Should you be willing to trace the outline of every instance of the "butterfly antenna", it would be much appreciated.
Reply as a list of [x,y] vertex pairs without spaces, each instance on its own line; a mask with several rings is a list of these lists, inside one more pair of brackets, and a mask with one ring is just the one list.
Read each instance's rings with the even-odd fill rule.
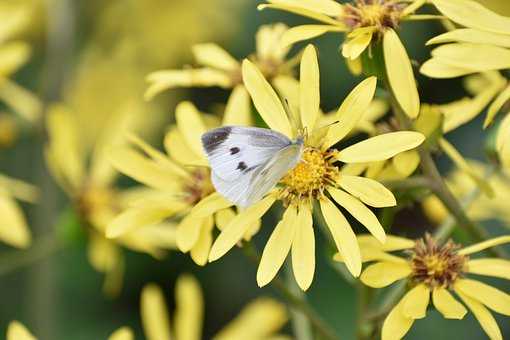
[[290,104],[287,98],[284,98],[283,103],[284,101],[284,108],[292,127],[295,131],[299,131],[300,128],[299,123],[299,118],[298,120],[295,114],[291,108]]

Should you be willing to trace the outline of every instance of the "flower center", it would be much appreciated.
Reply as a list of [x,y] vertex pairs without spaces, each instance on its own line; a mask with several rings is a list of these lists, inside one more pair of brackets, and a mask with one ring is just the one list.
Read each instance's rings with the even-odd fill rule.
[[352,29],[363,27],[374,26],[378,32],[382,32],[387,28],[396,28],[399,23],[402,10],[404,5],[394,0],[355,0],[353,4],[346,4],[344,13],[342,16],[346,25]]
[[[107,211],[120,212],[121,208],[116,199],[116,193],[115,191],[105,187],[91,185],[87,185],[78,196],[77,203],[78,210],[82,218],[89,222],[99,213],[105,212]],[[106,209],[107,206],[110,209]]]
[[339,175],[339,169],[333,165],[335,161],[333,152],[327,151],[324,152],[312,147],[307,147],[304,151],[301,160],[296,167],[287,173],[280,182],[283,186],[280,195],[285,204],[295,203],[296,200],[318,198],[322,196],[327,185],[333,185],[336,179]]
[[197,169],[191,173],[191,178],[189,182],[185,185],[184,190],[186,194],[186,201],[192,205],[196,204],[203,198],[214,192],[214,188],[210,179],[210,174],[208,169]]
[[412,270],[411,278],[418,283],[424,283],[431,288],[438,287],[443,287],[448,288],[454,283],[456,279],[462,276],[465,264],[468,258],[457,253],[459,246],[454,243],[450,240],[444,246],[439,246],[433,238],[427,234],[424,239],[418,240],[412,252],[411,262]]

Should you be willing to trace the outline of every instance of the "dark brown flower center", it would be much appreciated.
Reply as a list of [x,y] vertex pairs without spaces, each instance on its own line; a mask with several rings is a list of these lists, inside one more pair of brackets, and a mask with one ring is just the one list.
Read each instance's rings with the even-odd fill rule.
[[210,170],[201,168],[196,170],[192,172],[190,180],[186,184],[184,188],[186,195],[186,201],[192,205],[196,204],[203,198],[214,192],[214,188],[211,182],[210,177]]
[[388,28],[396,28],[399,24],[402,10],[405,6],[405,5],[394,0],[356,0],[351,4],[346,4],[344,13],[342,14],[342,18],[346,25],[353,30],[360,27],[367,27],[372,26],[376,28],[376,31],[381,32]]

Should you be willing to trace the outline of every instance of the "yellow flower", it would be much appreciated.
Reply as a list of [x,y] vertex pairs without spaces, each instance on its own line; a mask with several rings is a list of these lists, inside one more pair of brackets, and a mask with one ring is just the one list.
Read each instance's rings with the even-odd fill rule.
[[[363,283],[374,288],[382,288],[400,280],[407,280],[410,288],[385,319],[382,330],[382,340],[402,339],[416,320],[425,317],[431,294],[434,307],[447,319],[462,319],[468,311],[450,292],[455,292],[475,316],[491,340],[502,339],[501,333],[495,320],[487,308],[505,315],[510,315],[510,295],[477,280],[469,279],[466,275],[473,274],[496,277],[510,280],[510,261],[493,258],[481,258],[471,259],[470,255],[494,246],[510,242],[510,236],[497,237],[462,249],[451,241],[443,245],[438,244],[428,235],[416,241],[388,235],[386,244],[382,245],[372,236],[364,235],[358,237],[364,262],[377,262],[365,268],[360,278]],[[388,252],[406,250],[410,255],[406,257],[395,256]],[[334,258],[342,262],[342,257],[338,253]]]
[[8,177],[0,174],[0,240],[12,246],[19,248],[27,248],[31,243],[31,234],[20,206],[14,200],[17,199],[32,203],[37,199],[38,193],[37,189],[31,185]]
[[[220,125],[214,116],[202,114],[189,102],[181,102],[176,109],[176,125],[171,127],[165,138],[164,144],[168,155],[161,153],[137,138],[130,139],[149,159],[131,147],[127,146],[113,149],[110,153],[112,164],[121,172],[150,187],[140,198],[138,203],[125,210],[108,225],[107,237],[116,238],[130,231],[149,224],[156,223],[177,215],[181,220],[176,229],[176,240],[178,248],[183,252],[190,252],[192,259],[199,265],[206,265],[212,241],[212,236],[214,224],[221,228],[236,215],[231,208],[232,204],[215,192],[210,180],[210,174],[201,144],[201,137],[208,129]],[[244,88],[238,87],[232,93],[227,105],[222,125],[251,125],[251,111],[248,93]],[[255,220],[243,236],[248,240],[258,230],[259,221]]]
[[[7,330],[6,340],[37,340],[37,338],[22,324],[18,321],[13,321],[9,323]],[[126,327],[121,327],[109,336],[107,340],[134,340],[134,333],[130,328]]]
[[[151,84],[145,94],[146,99],[150,99],[165,90],[177,87],[207,87],[218,86],[224,88],[233,88],[242,83],[241,70],[241,63],[215,43],[204,43],[192,46],[192,50],[196,63],[201,67],[178,70],[163,70],[152,73],[146,78]],[[282,35],[287,31],[287,25],[279,24],[261,26],[256,35],[256,53],[250,57],[259,67],[267,78],[270,79],[291,74],[295,61],[285,59],[291,47],[283,46],[281,40]]]
[[[169,339],[184,340],[202,340],[202,328],[204,316],[204,304],[200,286],[196,279],[189,275],[183,275],[178,278],[175,289],[176,310],[173,318],[174,322],[171,328],[169,314],[165,301],[163,291],[156,284],[147,284],[143,289],[141,295],[141,316],[144,333],[147,340],[165,340]],[[246,339],[260,340],[267,339],[279,339],[284,340],[289,339],[287,336],[276,334],[287,321],[286,309],[283,305],[269,298],[257,298],[242,310],[236,318],[211,338],[215,340]]]
[[305,132],[305,146],[301,162],[282,179],[280,185],[259,202],[239,214],[224,228],[212,247],[209,260],[214,261],[221,257],[239,241],[251,222],[260,218],[279,199],[286,208],[283,217],[274,230],[264,250],[257,274],[257,281],[260,286],[266,285],[274,278],[291,250],[294,274],[300,287],[305,291],[312,283],[315,266],[315,246],[312,216],[313,202],[318,200],[323,215],[339,250],[346,257],[347,268],[357,277],[361,270],[361,260],[355,235],[347,221],[334,202],[343,207],[373,233],[380,242],[385,242],[385,233],[375,215],[366,205],[377,207],[393,206],[397,203],[392,193],[378,182],[364,177],[341,175],[337,162],[352,163],[378,161],[390,158],[398,153],[414,148],[423,142],[424,138],[420,133],[408,131],[394,132],[373,137],[339,151],[331,148],[344,138],[355,126],[370,104],[376,88],[376,80],[373,76],[363,81],[346,98],[336,114],[337,123],[329,126],[319,126],[315,123],[319,115],[320,98],[318,61],[315,49],[311,44],[305,49],[301,62],[299,90],[299,111],[291,113],[294,125],[289,120],[282,103],[259,69],[247,59],[243,63],[243,81],[259,113],[269,127],[294,139],[302,128]]

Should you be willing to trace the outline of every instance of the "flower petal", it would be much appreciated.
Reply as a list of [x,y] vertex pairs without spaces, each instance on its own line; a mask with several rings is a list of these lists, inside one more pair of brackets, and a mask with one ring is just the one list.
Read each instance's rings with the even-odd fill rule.
[[432,293],[433,303],[435,307],[445,318],[450,319],[463,319],[467,311],[465,307],[459,302],[449,293],[447,289],[443,288],[435,288]]
[[157,285],[151,283],[144,286],[141,295],[140,310],[142,325],[146,339],[149,340],[155,340],[172,339],[170,331],[170,327],[169,314],[167,309],[163,292]]
[[353,276],[358,277],[361,271],[361,256],[360,251],[356,237],[350,225],[338,208],[328,199],[324,198],[320,202],[321,209],[322,213],[339,251],[342,255],[345,261],[347,267]]
[[344,32],[346,28],[329,25],[299,25],[291,28],[284,33],[282,37],[282,44],[285,46],[290,46],[298,42],[314,38],[322,35],[328,32]]
[[27,248],[31,243],[31,234],[21,209],[13,199],[5,192],[0,187],[0,240],[12,246],[19,248]]
[[270,4],[262,4],[257,7],[258,10],[263,10],[267,8],[273,9],[277,9],[282,10],[295,14],[310,18],[330,25],[343,27],[342,23],[329,17],[329,16],[322,14],[314,10],[301,7],[297,4],[290,5],[277,3]]
[[198,281],[190,275],[182,275],[177,280],[175,290],[176,311],[174,316],[175,320],[175,338],[181,340],[200,340],[202,333],[203,316],[204,312],[202,292]]
[[414,319],[420,319],[426,317],[426,312],[430,297],[430,291],[428,287],[424,284],[419,284],[410,290],[403,298],[403,302],[402,311],[405,316]]
[[369,107],[375,93],[377,82],[377,78],[373,77],[369,77],[356,86],[345,99],[336,113],[336,119],[338,122],[332,125],[329,129],[324,146],[325,147],[329,147],[335,144],[345,137],[356,125]]
[[384,34],[383,43],[384,56],[386,67],[386,72],[391,88],[396,99],[406,114],[411,118],[417,118],[420,108],[420,100],[410,60],[405,49],[396,32],[392,29],[388,29]]
[[366,285],[373,288],[380,288],[385,287],[397,281],[407,277],[411,274],[411,269],[408,263],[383,262],[379,262],[369,266],[365,269],[361,275],[360,280]]
[[226,51],[218,45],[213,43],[205,43],[203,44],[199,44],[192,46],[192,52],[194,57],[196,61],[199,65],[208,66],[214,68],[226,71],[231,71],[235,70],[240,67],[240,64]]
[[493,12],[475,1],[469,0],[432,0],[432,3],[436,6],[439,11],[453,21],[464,26],[490,32],[506,34],[510,34],[510,19]]
[[384,321],[382,328],[381,340],[398,340],[402,339],[409,330],[414,322],[414,320],[410,318],[405,317],[403,313],[403,304],[404,300],[402,299],[391,311],[388,315]]
[[506,315],[510,315],[510,295],[507,294],[493,287],[476,280],[466,279],[458,279],[454,285],[455,290],[480,302],[489,308],[499,313]]
[[373,35],[375,30],[369,30],[361,34],[358,34],[351,39],[346,40],[342,46],[342,56],[348,59],[353,60],[357,59],[366,49],[369,45],[372,40]]
[[193,248],[197,242],[200,236],[200,232],[202,228],[203,223],[207,218],[196,217],[188,213],[180,222],[177,227],[177,245],[179,249],[183,252],[187,252]]
[[215,192],[204,198],[193,207],[190,213],[196,218],[212,216],[217,211],[231,207],[233,204],[229,201],[224,198],[221,194]]
[[10,42],[3,42],[0,51],[0,60],[2,60],[2,64],[0,67],[0,75],[2,78],[9,77],[13,73],[17,71],[23,64],[25,64],[30,55],[30,45],[24,42],[16,41]]
[[200,232],[198,238],[193,246],[190,251],[190,255],[194,262],[198,265],[203,266],[207,264],[209,254],[211,246],[213,241],[212,230],[214,227],[214,220],[211,215],[210,217],[204,219],[202,223]]
[[374,213],[369,209],[360,201],[356,198],[348,194],[343,191],[330,187],[328,190],[332,197],[340,206],[344,208],[354,217],[367,228],[372,235],[381,243],[385,243],[386,239],[386,235],[384,230]]
[[291,253],[292,257],[292,266],[294,275],[300,288],[305,291],[309,288],[313,280],[315,269],[315,240],[313,226],[313,221],[311,211],[308,206],[303,205],[300,208],[298,215],[294,239],[292,243],[292,249]]
[[199,155],[203,155],[203,150],[201,142],[201,137],[207,130],[199,113],[195,106],[190,102],[181,102],[176,108],[175,116],[177,125],[179,130],[182,134],[187,144],[195,154]]
[[253,121],[252,116],[250,99],[248,93],[243,85],[237,85],[233,90],[227,102],[223,119],[222,125],[227,126],[227,125],[248,126],[252,125]]
[[299,7],[305,9],[309,11],[320,13],[328,16],[335,17],[339,16],[343,14],[343,6],[337,2],[333,0],[268,0],[269,3],[276,4]]
[[488,110],[486,118],[484,122],[484,128],[488,126],[493,120],[496,115],[501,109],[505,103],[509,101],[510,99],[510,83],[496,98],[490,106]]
[[462,42],[484,44],[489,44],[504,47],[510,47],[510,36],[508,35],[478,30],[476,29],[465,28],[463,29],[458,29],[444,33],[433,38],[427,41],[427,45],[438,44],[453,42]]
[[389,159],[397,154],[414,148],[420,145],[425,139],[424,135],[418,132],[408,131],[399,131],[397,132],[387,133],[373,137],[357,143],[345,149],[341,150],[337,158],[338,160],[346,163],[359,162],[371,162]]
[[37,339],[23,324],[18,321],[11,321],[8,326],[7,331],[6,340],[37,340]]
[[466,68],[454,66],[447,63],[443,60],[438,58],[431,58],[423,63],[420,69],[420,73],[427,76],[431,78],[436,78],[440,79],[447,78],[453,78],[477,72],[470,68]]
[[319,113],[320,105],[320,76],[317,55],[314,45],[308,45],[305,50],[301,59],[300,74],[300,112],[302,127],[311,132],[314,128]]
[[476,300],[469,297],[458,291],[457,293],[468,307],[474,315],[479,322],[481,326],[491,340],[503,340],[500,330],[494,318],[490,312],[481,303]]
[[257,283],[259,287],[265,286],[274,278],[284,262],[290,250],[295,233],[297,221],[297,212],[294,206],[288,207],[283,215],[282,220],[277,224],[264,248],[257,272]]
[[247,89],[251,96],[256,109],[269,127],[282,133],[289,137],[292,137],[291,131],[291,126],[283,106],[278,96],[274,90],[264,77],[258,68],[253,63],[246,59],[245,59],[242,66],[243,80]]
[[383,207],[396,206],[396,200],[393,194],[381,184],[374,180],[357,176],[348,176],[342,175],[339,180],[338,183],[341,187],[343,189],[352,195],[358,198],[366,204],[378,208]]
[[482,251],[483,250],[499,245],[507,243],[510,243],[510,235],[506,235],[508,236],[502,236],[478,243],[468,247],[461,249],[458,253],[461,255],[467,255]]
[[506,279],[510,281],[510,261],[508,260],[493,258],[485,258],[481,259],[477,259],[469,260],[467,264],[467,272],[474,274],[497,277]]
[[217,260],[232,248],[243,236],[246,231],[254,222],[262,217],[276,200],[276,196],[270,195],[253,205],[237,215],[220,234],[213,244],[209,257],[210,262]]
[[510,50],[497,46],[485,44],[457,43],[451,43],[435,48],[432,52],[432,56],[439,59],[443,62],[456,67],[474,70],[478,72],[510,68]]
[[[134,340],[134,334],[131,328],[125,326],[118,329],[114,332],[108,337],[108,340]],[[23,339],[18,339],[21,340]]]
[[371,235],[366,234],[358,236],[358,242],[361,248],[368,247],[376,248],[380,249],[384,251],[393,251],[409,249],[415,247],[415,241],[410,239],[405,238],[392,235],[387,235],[386,240],[383,244]]
[[411,175],[415,171],[419,164],[420,160],[419,154],[415,149],[410,151],[406,151],[398,154],[392,158],[392,163],[395,168],[402,176],[407,177]]

